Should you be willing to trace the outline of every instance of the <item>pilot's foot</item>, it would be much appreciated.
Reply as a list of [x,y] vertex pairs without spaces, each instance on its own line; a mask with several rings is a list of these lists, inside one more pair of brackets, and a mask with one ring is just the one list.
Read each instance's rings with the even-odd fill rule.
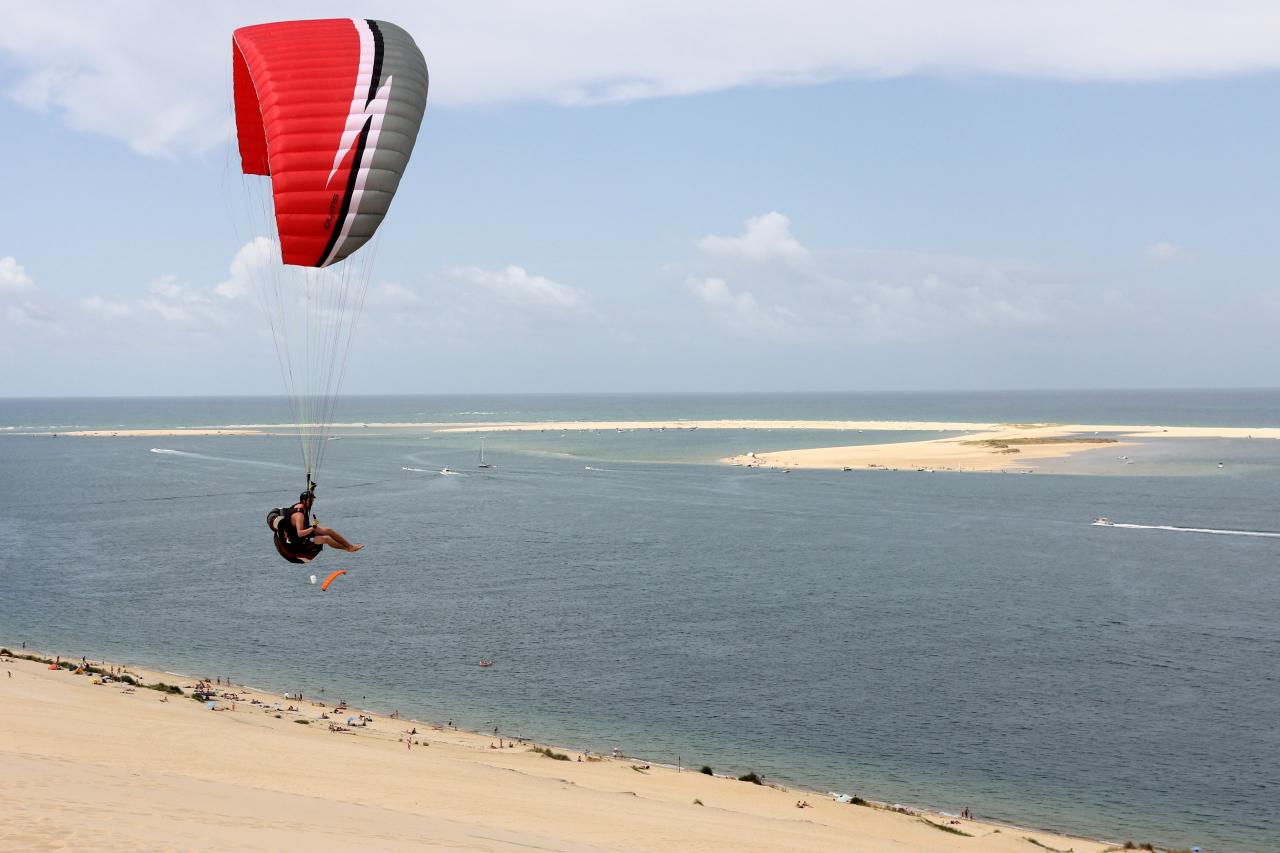
[[366,546],[363,544],[354,544],[347,550],[352,553],[359,551]]

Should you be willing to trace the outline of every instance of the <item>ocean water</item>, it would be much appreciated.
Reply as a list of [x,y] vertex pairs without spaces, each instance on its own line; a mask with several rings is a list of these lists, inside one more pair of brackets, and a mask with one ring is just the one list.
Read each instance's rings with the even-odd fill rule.
[[[1141,524],[1280,531],[1280,442],[1198,440],[1133,454],[1132,466],[1099,449],[1075,476],[882,472],[768,472],[715,465],[725,454],[848,442],[848,434],[764,430],[493,434],[484,439],[490,469],[476,469],[478,435],[355,428],[331,444],[320,480],[318,517],[369,547],[357,556],[327,552],[310,567],[291,566],[274,555],[263,516],[300,490],[297,442],[282,436],[58,438],[22,432],[283,422],[281,399],[0,400],[0,642],[134,661],[314,695],[566,745],[741,773],[751,769],[777,781],[937,807],[1113,839],[1231,851],[1280,850],[1280,624],[1280,540],[1092,527],[1095,515]],[[1158,391],[982,394],[513,396],[349,398],[337,418],[347,422],[715,418],[988,420],[1280,426],[1280,391],[1188,392]],[[306,582],[308,573],[349,568],[327,594]],[[862,434],[860,441],[899,440],[898,434]]]

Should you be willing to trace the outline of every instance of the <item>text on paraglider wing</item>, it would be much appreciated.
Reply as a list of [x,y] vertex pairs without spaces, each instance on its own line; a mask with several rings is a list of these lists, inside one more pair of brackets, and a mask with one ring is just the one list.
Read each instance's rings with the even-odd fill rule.
[[323,226],[325,230],[330,230],[332,226],[335,214],[337,213],[340,203],[340,193],[334,193],[329,204],[328,213]]

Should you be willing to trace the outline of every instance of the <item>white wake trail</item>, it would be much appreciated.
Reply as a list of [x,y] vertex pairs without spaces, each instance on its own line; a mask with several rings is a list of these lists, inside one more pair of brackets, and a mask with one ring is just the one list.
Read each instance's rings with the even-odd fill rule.
[[287,470],[292,470],[293,466],[284,464],[258,460],[222,457],[172,449],[160,448],[151,448],[150,452],[158,454],[170,455],[203,460],[236,464],[269,467]]
[[1095,522],[1095,526],[1099,526],[1130,529],[1153,530],[1159,530],[1175,532],[1181,532],[1266,538],[1280,538],[1280,532],[1240,530],[1186,527],[1167,525],[1147,525],[1115,522],[1100,525]]

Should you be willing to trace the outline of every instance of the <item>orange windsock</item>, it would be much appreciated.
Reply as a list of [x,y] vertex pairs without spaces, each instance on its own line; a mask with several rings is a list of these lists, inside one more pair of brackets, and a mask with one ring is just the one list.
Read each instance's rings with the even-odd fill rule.
[[330,573],[322,583],[321,586],[322,591],[327,591],[328,587],[338,576],[347,574],[347,570],[337,570]]

